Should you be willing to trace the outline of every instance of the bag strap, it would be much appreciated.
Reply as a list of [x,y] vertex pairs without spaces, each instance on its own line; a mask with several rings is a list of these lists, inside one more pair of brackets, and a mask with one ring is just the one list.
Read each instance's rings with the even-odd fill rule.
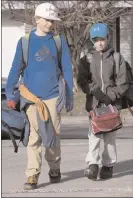
[[114,52],[113,55],[115,63],[115,74],[117,75],[119,73],[120,63],[120,53],[118,52]]
[[133,111],[129,105],[128,104],[128,108],[132,116],[133,116]]
[[8,132],[11,139],[13,143],[14,148],[14,152],[17,153],[18,152],[18,148],[19,144],[17,145],[14,137],[13,134],[12,130],[10,128],[7,123],[5,123],[2,119],[1,121],[3,126],[8,129]]
[[24,64],[27,65],[28,63],[28,59],[29,45],[30,33],[25,35],[21,38],[22,47],[23,59]]
[[57,50],[58,58],[59,67],[61,71],[62,72],[63,72],[62,69],[61,59],[62,53],[62,44],[60,35],[55,35],[57,36],[53,36]]
[[127,100],[126,99],[127,106],[132,116],[133,116],[133,111],[129,105]]
[[29,49],[29,43],[30,37],[30,33],[27,34],[22,37],[21,38],[22,53],[23,68],[21,74],[21,76],[23,76],[24,70],[26,67],[28,63]]

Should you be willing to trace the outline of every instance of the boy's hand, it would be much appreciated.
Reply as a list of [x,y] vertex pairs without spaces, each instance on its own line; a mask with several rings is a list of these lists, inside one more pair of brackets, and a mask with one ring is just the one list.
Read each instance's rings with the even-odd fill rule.
[[98,86],[96,89],[95,88],[93,92],[92,92],[95,97],[98,101],[101,101],[105,96],[105,95]]
[[9,100],[7,103],[8,107],[11,109],[15,109],[15,105],[16,106],[14,101],[13,100]]
[[112,100],[99,89],[101,88],[97,88],[93,93],[93,94],[98,101],[100,101],[105,104],[108,105],[112,103]]
[[66,106],[65,104],[66,108],[66,112],[68,112],[72,111],[74,103],[73,105],[73,96],[72,96],[66,99]]
[[108,105],[112,103],[112,101],[106,94],[103,99],[100,101],[102,102],[106,105]]

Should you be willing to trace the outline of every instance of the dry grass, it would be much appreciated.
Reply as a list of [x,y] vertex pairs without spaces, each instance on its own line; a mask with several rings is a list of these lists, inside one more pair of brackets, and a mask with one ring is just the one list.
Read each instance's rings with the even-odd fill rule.
[[80,91],[78,93],[77,91],[74,95],[74,108],[70,113],[66,113],[64,108],[63,112],[62,110],[62,115],[69,116],[78,116],[87,115],[87,111],[85,109],[85,103],[86,97],[84,93]]
[[[86,110],[85,109],[85,105],[86,95],[81,91],[77,92],[74,94],[74,108],[70,113],[66,113],[65,108],[62,112],[62,115],[65,116],[80,116],[84,115],[83,116],[88,114]],[[121,115],[128,114],[129,112],[129,110],[128,109],[124,109],[122,110],[121,111]]]

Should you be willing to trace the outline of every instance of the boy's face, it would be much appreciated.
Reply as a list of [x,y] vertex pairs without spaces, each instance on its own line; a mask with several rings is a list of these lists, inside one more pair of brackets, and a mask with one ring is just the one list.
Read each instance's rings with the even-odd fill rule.
[[94,48],[98,51],[102,52],[103,51],[106,49],[108,42],[107,36],[106,38],[99,38],[97,37],[93,39]]
[[41,31],[45,33],[49,33],[54,27],[55,23],[54,21],[42,18],[37,18],[36,21],[37,26]]

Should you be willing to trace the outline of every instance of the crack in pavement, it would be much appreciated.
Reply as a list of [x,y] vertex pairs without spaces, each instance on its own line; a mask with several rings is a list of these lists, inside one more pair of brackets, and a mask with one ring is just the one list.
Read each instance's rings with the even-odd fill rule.
[[64,193],[79,192],[113,192],[111,193],[117,192],[121,192],[126,193],[124,192],[128,193],[133,192],[133,188],[129,187],[123,188],[116,187],[118,188],[70,188],[68,189],[64,188],[66,189],[61,188],[57,189],[59,188],[54,189],[56,188],[43,188],[32,190],[15,190],[1,193],[3,194],[7,194],[22,193],[28,193],[26,192],[30,193],[28,192],[33,193],[53,193],[51,192],[58,193]]

